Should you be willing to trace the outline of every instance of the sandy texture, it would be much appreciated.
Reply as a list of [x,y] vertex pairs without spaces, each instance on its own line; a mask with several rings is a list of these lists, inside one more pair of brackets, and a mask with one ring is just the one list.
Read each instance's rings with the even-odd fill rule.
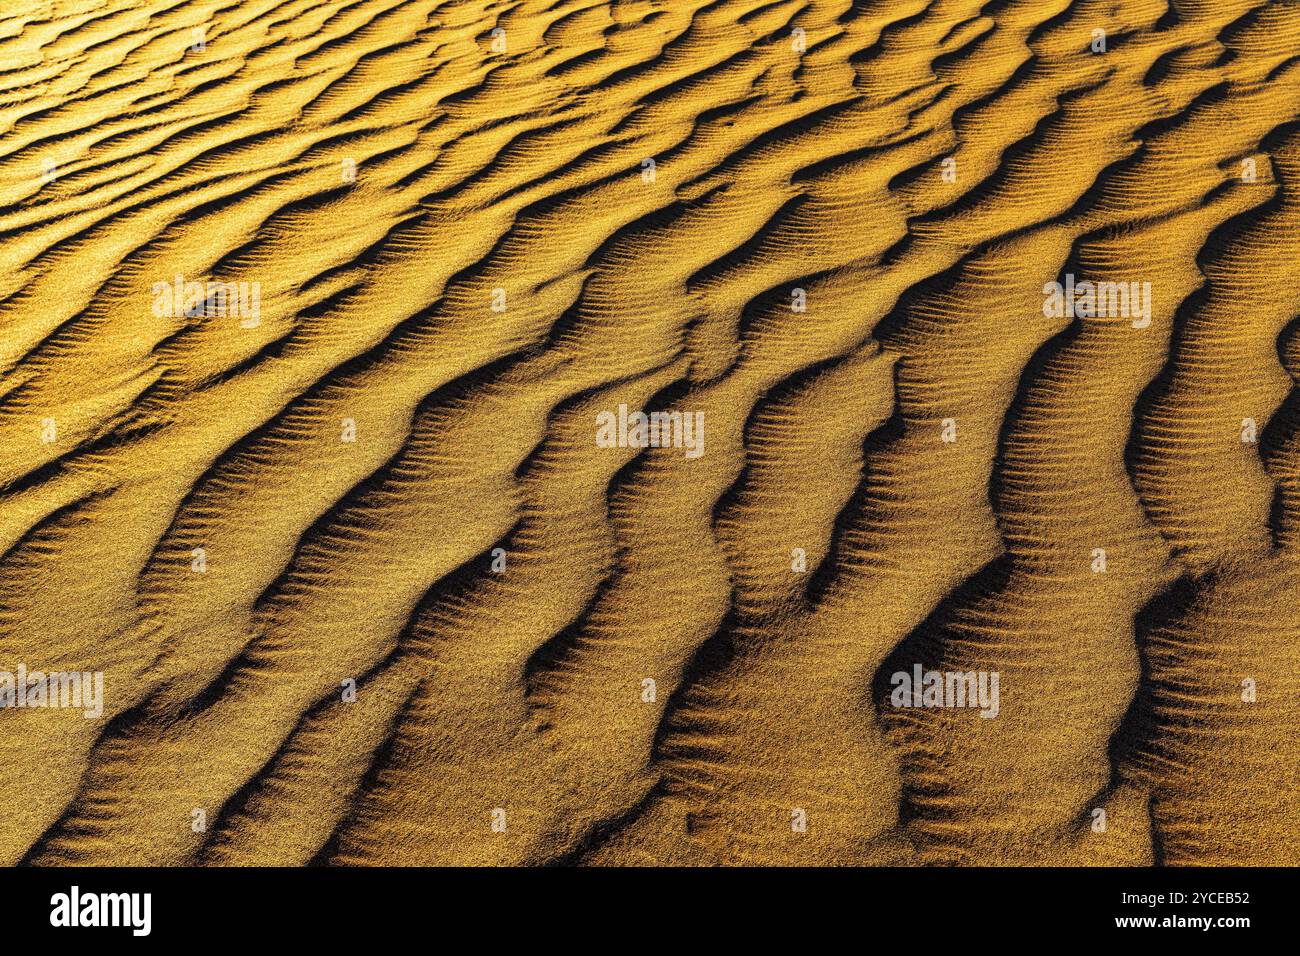
[[[0,862],[118,864],[1300,863],[1300,36],[1300,4],[1256,0],[7,0],[0,21],[0,669],[103,672],[103,715],[66,708],[0,708]],[[969,707],[895,706],[893,676],[928,669],[1000,675],[997,717]],[[703,419],[701,451],[600,442],[598,421],[623,407]],[[1048,283],[1149,283],[1149,316],[1050,314]],[[161,298],[175,278],[256,290],[256,310]]]

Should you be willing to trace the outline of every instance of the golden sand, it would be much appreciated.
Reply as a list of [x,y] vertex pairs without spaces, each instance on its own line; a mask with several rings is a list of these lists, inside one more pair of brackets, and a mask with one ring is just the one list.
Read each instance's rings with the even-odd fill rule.
[[[0,862],[112,864],[1300,863],[1300,238],[1300,5],[1251,0],[6,0],[0,22],[0,670],[102,672],[103,714],[39,706],[0,708]],[[999,675],[999,708],[897,706],[894,677],[915,669]],[[1136,283],[1131,315],[1053,312],[1046,289],[1067,280]],[[675,412],[647,448],[627,416]],[[696,455],[680,430],[700,418]]]

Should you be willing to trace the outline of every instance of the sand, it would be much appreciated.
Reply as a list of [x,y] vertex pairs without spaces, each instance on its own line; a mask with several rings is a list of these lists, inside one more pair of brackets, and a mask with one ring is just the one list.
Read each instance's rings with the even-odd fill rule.
[[[0,671],[102,675],[102,712],[0,693],[0,862],[43,864],[1300,864],[1300,6],[1259,0],[10,0],[0,18]],[[982,680],[982,706],[952,697],[951,674]],[[1118,282],[1088,305],[1077,290]]]

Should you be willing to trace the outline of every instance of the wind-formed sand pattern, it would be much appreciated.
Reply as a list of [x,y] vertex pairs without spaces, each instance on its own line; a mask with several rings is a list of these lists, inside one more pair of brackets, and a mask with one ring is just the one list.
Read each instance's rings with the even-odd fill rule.
[[[0,862],[43,864],[1300,864],[1300,3],[1254,0],[9,0],[0,8],[0,639],[0,710]],[[902,696],[895,675],[998,675],[997,712]],[[27,695],[31,673],[103,674],[102,715]],[[1091,308],[1050,289],[1097,289]]]

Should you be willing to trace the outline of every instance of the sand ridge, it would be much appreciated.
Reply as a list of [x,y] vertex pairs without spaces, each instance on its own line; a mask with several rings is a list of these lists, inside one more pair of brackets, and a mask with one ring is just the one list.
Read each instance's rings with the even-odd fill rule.
[[[1266,0],[17,0],[0,13],[0,668],[103,672],[103,718],[53,708],[2,708],[0,861],[39,864],[1167,864],[1300,862],[1300,558],[1300,335],[1300,7]],[[914,668],[999,674],[1000,709],[894,706],[893,677]],[[703,453],[597,441],[598,417],[621,407],[702,417]],[[1067,278],[1148,284],[1150,316],[1050,314],[1044,287]],[[158,305],[176,279],[204,284],[194,303]]]

